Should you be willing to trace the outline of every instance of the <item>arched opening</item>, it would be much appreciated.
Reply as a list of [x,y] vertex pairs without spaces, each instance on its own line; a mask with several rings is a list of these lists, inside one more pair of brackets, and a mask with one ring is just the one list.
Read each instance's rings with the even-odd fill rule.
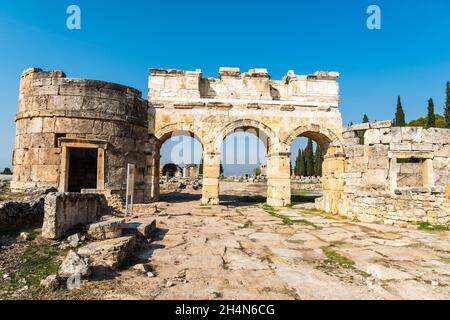
[[219,199],[221,204],[230,205],[236,205],[248,203],[265,203],[267,196],[267,165],[268,147],[270,147],[270,139],[263,131],[256,127],[248,126],[243,126],[227,132],[222,141],[220,150],[221,158],[221,166],[219,184]]
[[320,197],[323,195],[322,180],[322,174],[324,157],[322,146],[311,138],[308,138],[304,136],[299,136],[294,139],[291,145],[291,205],[315,203],[315,199]]
[[166,180],[168,180],[171,178],[180,178],[182,173],[182,168],[179,166],[173,163],[169,163],[162,165],[161,174],[164,179],[165,176]]
[[[317,125],[309,125],[311,126],[300,127],[293,131],[291,135],[285,140],[285,144],[291,151],[291,163],[294,164],[299,154],[299,150],[302,146],[300,138],[306,138],[306,146],[303,152],[308,148],[308,142],[313,151],[307,149],[308,155],[303,154],[303,158],[309,158],[309,171],[306,169],[307,176],[317,172],[321,173],[320,183],[321,183],[322,194],[320,197],[320,192],[308,192],[300,187],[299,191],[295,190],[296,186],[292,184],[293,189],[292,194],[292,202],[294,203],[311,201],[315,200],[317,207],[327,212],[334,213],[338,213],[339,201],[343,192],[343,182],[344,160],[345,158],[343,145],[340,139],[332,132]],[[300,167],[300,176],[305,172]],[[319,152],[316,151],[318,146]],[[322,163],[321,167],[318,163]],[[297,174],[299,169],[297,166]],[[311,165],[316,167],[311,168]],[[316,149],[314,146],[315,141]]]
[[170,202],[176,202],[197,200],[201,199],[201,166],[203,147],[199,138],[190,131],[174,131],[166,130],[155,135],[153,142],[152,162],[153,170],[151,197],[154,201],[158,200]]

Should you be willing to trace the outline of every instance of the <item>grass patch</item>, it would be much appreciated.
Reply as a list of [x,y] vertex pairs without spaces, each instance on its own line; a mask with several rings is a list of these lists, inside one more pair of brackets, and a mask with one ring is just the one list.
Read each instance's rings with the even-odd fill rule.
[[262,196],[256,195],[254,196],[245,196],[239,197],[239,201],[245,203],[265,203],[267,200],[267,198]]
[[450,257],[440,257],[441,261],[445,263],[450,264]]
[[327,259],[328,261],[334,264],[336,264],[346,268],[351,268],[353,267],[355,263],[350,259],[340,254],[336,251],[334,250],[330,247],[323,247],[321,248]]
[[310,226],[316,229],[316,230],[323,229],[319,226],[318,226],[312,222],[309,221],[304,219],[299,219],[301,220],[293,220],[294,223],[298,224],[302,224],[308,226]]
[[288,225],[301,224],[314,227],[316,229],[320,229],[322,228],[309,221],[302,219],[298,220],[294,220],[284,215],[280,214],[278,210],[277,210],[271,206],[266,204],[262,206],[264,210],[272,216],[281,219],[283,223],[284,224]]
[[8,282],[3,283],[3,290],[14,291],[25,285],[29,286],[34,293],[43,290],[40,286],[41,281],[50,275],[57,274],[61,258],[66,254],[66,250],[62,250],[48,242],[44,241],[42,242],[35,242],[31,244],[20,254],[18,268],[11,276]]
[[426,222],[420,222],[418,223],[419,227],[418,229],[424,231],[449,231],[449,226],[443,225],[431,225],[430,223]]
[[316,198],[322,197],[310,190],[296,189],[292,189],[291,192],[291,202],[295,204],[296,203],[314,203]]

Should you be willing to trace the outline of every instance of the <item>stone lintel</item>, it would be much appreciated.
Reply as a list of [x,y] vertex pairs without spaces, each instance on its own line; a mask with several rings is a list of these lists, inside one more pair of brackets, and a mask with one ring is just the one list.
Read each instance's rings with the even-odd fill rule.
[[432,152],[411,151],[389,151],[388,153],[388,157],[390,158],[407,159],[411,158],[416,159],[433,159],[434,157],[434,153]]

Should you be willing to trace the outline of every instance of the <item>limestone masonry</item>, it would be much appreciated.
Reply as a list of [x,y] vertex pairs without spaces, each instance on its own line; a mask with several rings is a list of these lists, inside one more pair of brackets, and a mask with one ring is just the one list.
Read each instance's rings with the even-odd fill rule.
[[135,202],[158,201],[161,171],[160,160],[160,149],[163,143],[174,135],[184,134],[197,138],[203,148],[203,179],[202,204],[219,204],[219,183],[221,142],[229,135],[239,130],[249,130],[258,135],[266,145],[268,152],[266,170],[267,180],[267,204],[275,206],[285,206],[291,203],[291,181],[290,158],[292,141],[299,136],[313,138],[324,149],[323,179],[323,198],[318,199],[317,206],[327,212],[345,215],[364,220],[400,225],[421,221],[437,224],[450,224],[449,186],[450,182],[450,129],[393,128],[389,121],[358,125],[343,129],[339,106],[338,73],[321,71],[310,75],[296,75],[292,70],[281,80],[272,80],[266,69],[253,69],[242,73],[239,68],[222,68],[218,78],[204,78],[201,70],[191,71],[150,69],[148,102],[137,89],[100,81],[67,78],[63,72],[28,69],[22,74],[16,125],[16,138],[13,159],[14,175],[11,187],[15,192],[38,187],[55,187],[59,192],[104,191],[124,197],[126,188],[126,168],[129,163],[135,164]]

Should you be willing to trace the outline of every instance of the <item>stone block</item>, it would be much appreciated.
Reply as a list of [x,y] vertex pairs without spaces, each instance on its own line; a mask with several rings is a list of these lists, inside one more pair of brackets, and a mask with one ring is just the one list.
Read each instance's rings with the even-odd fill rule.
[[367,170],[369,159],[368,157],[351,157],[353,158],[348,158],[345,162],[345,172],[362,172],[360,173],[367,171]]
[[86,237],[91,240],[104,240],[116,238],[120,237],[122,234],[122,226],[126,219],[118,219],[112,219],[91,224],[87,226],[86,231]]
[[374,169],[376,170],[368,170],[368,172],[363,174],[363,185],[364,183],[367,188],[379,189],[386,188],[389,182],[388,179],[388,170]]
[[386,157],[388,156],[370,156],[368,157],[369,161],[368,164],[368,168],[369,170],[374,169],[389,169],[389,159]]
[[346,148],[346,156],[349,158],[359,157],[363,157],[365,154],[364,149],[365,151],[365,146],[363,145],[357,145],[353,146],[350,146]]
[[403,127],[401,128],[402,140],[404,142],[411,142],[418,143],[422,142],[422,136],[423,128],[419,127]]
[[369,161],[371,157],[386,157],[387,159],[387,156],[389,148],[387,145],[375,144],[376,145],[365,146],[365,154],[367,157],[368,155]]
[[411,151],[412,149],[412,144],[410,143],[391,143],[390,146],[390,150],[393,151]]
[[353,131],[367,130],[370,129],[370,124],[368,123],[359,123],[361,124],[356,124],[348,127],[344,129],[344,132]]
[[156,228],[156,220],[151,218],[140,218],[136,219],[133,219],[128,221],[122,225],[123,234],[131,235],[129,234],[131,234],[141,238],[150,239],[153,232]]
[[366,131],[364,135],[364,144],[366,145],[377,144],[381,142],[381,135],[380,130],[376,129],[370,129]]
[[389,144],[391,143],[393,139],[392,139],[393,137],[391,132],[391,128],[382,128],[380,129],[380,133],[381,143],[384,144]]
[[412,151],[433,151],[433,145],[429,143],[412,143]]
[[136,241],[135,236],[127,236],[119,238],[112,239],[91,243],[79,249],[78,254],[82,257],[89,259],[89,264],[94,267],[107,267],[114,270],[118,270],[129,264],[135,253]]
[[107,201],[103,195],[93,194],[63,193],[50,193],[45,197],[44,214],[44,221],[42,231],[42,237],[49,239],[59,239],[65,236],[69,232],[75,228],[89,224],[97,221],[104,212],[103,204]]
[[383,120],[385,121],[380,121],[374,122],[370,124],[370,128],[373,129],[390,128],[392,125],[392,121],[390,120]]

